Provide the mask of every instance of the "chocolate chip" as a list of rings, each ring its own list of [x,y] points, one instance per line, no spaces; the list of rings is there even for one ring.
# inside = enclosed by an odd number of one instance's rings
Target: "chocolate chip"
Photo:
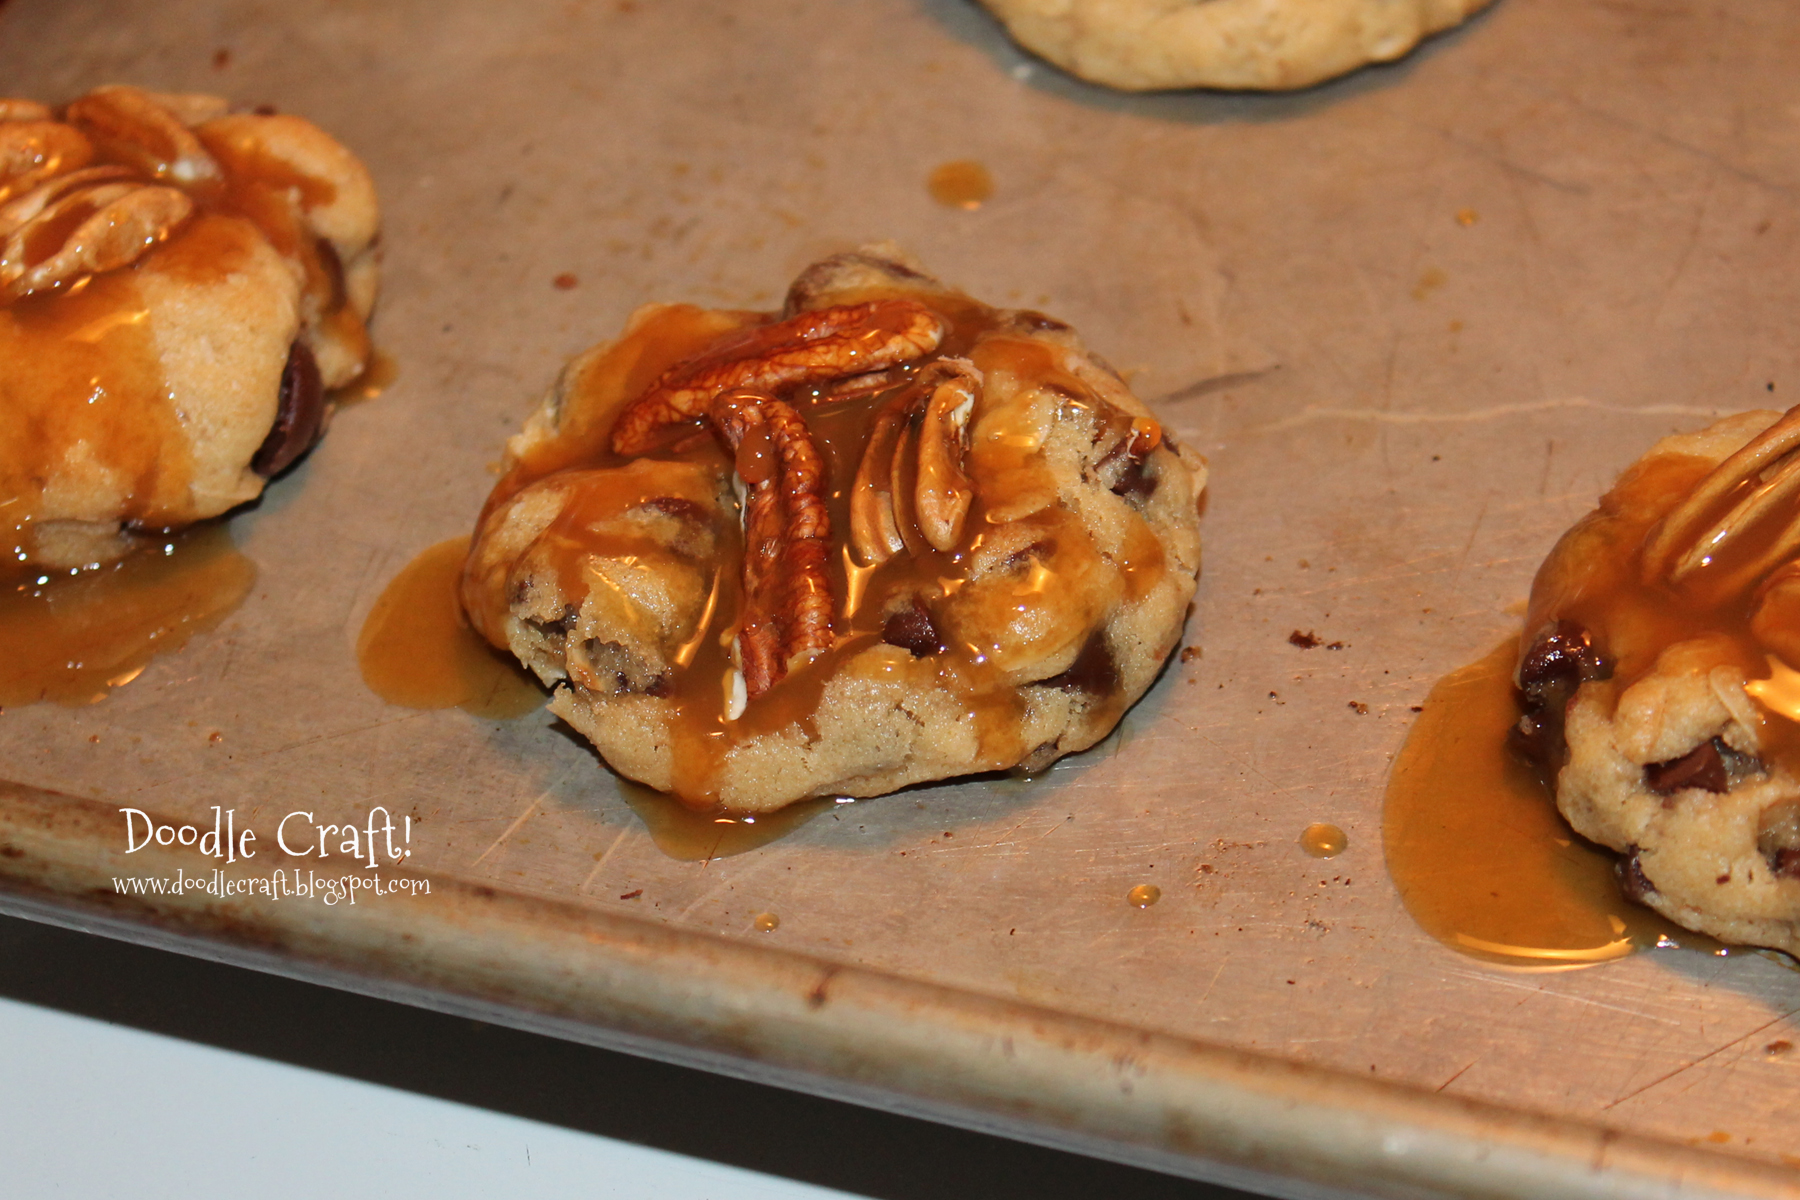
[[[265,478],[272,478],[287,469],[311,448],[322,432],[325,405],[323,385],[315,357],[303,341],[295,341],[292,346],[281,380],[276,418],[269,433],[251,461],[251,470]]]
[[[1646,902],[1647,898],[1658,894],[1658,890],[1643,871],[1640,848],[1635,845],[1631,845],[1619,866],[1622,889],[1629,898],[1640,903]]]
[[[1065,671],[1037,682],[1042,686],[1101,695],[1115,691],[1119,684],[1117,665],[1102,630],[1095,630],[1088,638],[1072,664]]]
[[[1541,631],[1518,666],[1518,684],[1529,700],[1546,707],[1553,703],[1560,710],[1582,682],[1610,677],[1611,669],[1587,629],[1573,621],[1559,620]]]
[[[885,643],[909,650],[915,657],[939,653],[944,649],[930,613],[916,597],[911,607],[900,610],[890,616],[884,626],[882,639]]]
[[[1729,777],[1717,738],[1705,743],[1680,758],[1661,763],[1647,765],[1644,769],[1646,785],[1653,792],[1666,796],[1683,789],[1696,788],[1715,793],[1728,791]]]
[[[1577,622],[1560,620],[1542,629],[1522,658],[1516,673],[1524,719],[1508,738],[1515,750],[1540,766],[1553,779],[1567,754],[1563,725],[1567,708],[1582,682],[1610,677],[1611,669],[1589,632]]]

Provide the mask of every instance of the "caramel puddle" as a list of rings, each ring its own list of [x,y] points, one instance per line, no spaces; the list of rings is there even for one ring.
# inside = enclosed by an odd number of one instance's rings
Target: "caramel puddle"
[[[73,706],[95,703],[138,676],[153,659],[183,648],[193,636],[217,627],[248,596],[257,575],[255,564],[237,551],[224,524],[210,522],[140,548],[117,562],[71,575],[65,572],[8,577],[0,586],[0,708],[46,701]]]
[[[457,593],[470,539],[464,535],[433,545],[417,556],[390,582],[367,616],[357,641],[357,658],[366,686],[390,703],[421,710],[457,707],[484,719],[506,720],[523,716],[544,704],[543,691],[525,670],[493,648],[469,627]]]
[[[972,211],[977,209],[992,196],[994,187],[991,175],[982,163],[972,160],[957,160],[943,163],[932,170],[927,179],[927,190],[939,205]]]
[[[378,346],[371,352],[364,370],[352,380],[330,394],[330,399],[340,406],[351,406],[375,399],[397,380],[399,373],[398,365],[394,358]]]
[[[627,779],[618,780],[619,792],[643,823],[656,846],[669,857],[683,861],[700,861],[729,857],[757,849],[791,833],[815,817],[835,806],[828,797],[798,802],[771,813],[747,814],[724,811],[699,811],[686,806],[672,796]]]
[[[1507,748],[1507,731],[1519,719],[1511,679],[1518,648],[1510,638],[1478,662],[1451,673],[1435,685],[1392,770],[1385,798],[1383,832],[1387,868],[1411,917],[1430,934],[1456,950],[1490,961],[1539,970],[1575,969],[1659,946],[1718,947],[1712,939],[1680,928],[1624,897],[1616,880],[1613,854],[1580,838],[1561,819],[1546,781]]]

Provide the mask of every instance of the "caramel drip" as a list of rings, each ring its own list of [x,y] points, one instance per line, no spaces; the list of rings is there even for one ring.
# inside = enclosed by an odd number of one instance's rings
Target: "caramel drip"
[[[357,643],[358,663],[366,685],[385,700],[404,707],[430,709],[458,707],[480,718],[502,720],[520,717],[542,706],[544,695],[531,676],[509,657],[496,651],[470,628],[458,599],[458,586],[470,539],[464,536],[437,543],[419,554],[388,584],[364,621]]]
[[[1518,644],[1509,639],[1480,661],[1447,676],[1434,687],[1393,768],[1384,804],[1383,839],[1387,870],[1410,914],[1426,932],[1465,954],[1518,967],[1552,970],[1592,965],[1660,945],[1711,946],[1711,939],[1681,929],[1623,897],[1614,874],[1614,855],[1581,839],[1560,819],[1549,787],[1535,769],[1507,749],[1507,731],[1519,718],[1511,677]]]
[[[1527,639],[1554,620],[1574,621],[1590,633],[1621,692],[1652,669],[1663,649],[1703,635],[1718,635],[1718,662],[1740,667],[1750,681],[1766,681],[1783,666],[1752,630],[1759,580],[1743,580],[1738,567],[1761,556],[1783,525],[1772,520],[1746,531],[1680,586],[1644,569],[1643,548],[1661,520],[1702,481],[1714,466],[1708,459],[1663,454],[1632,467],[1603,499],[1598,510],[1570,529],[1534,583],[1526,628]],[[1800,770],[1800,705],[1774,704],[1753,685],[1752,696],[1767,717],[1760,732],[1764,760],[1778,759]],[[1737,491],[1720,500],[1720,511],[1735,502]]]
[[[996,620],[1029,626],[1067,601],[1058,584],[1063,570],[1090,570],[1099,557],[1088,536],[1042,481],[1042,445],[1007,437],[970,450],[975,493],[959,544],[943,552],[929,545],[907,504],[896,502],[896,519],[908,550],[873,566],[862,565],[847,544],[852,487],[878,410],[922,385],[921,376],[936,357],[971,357],[983,370],[1007,370],[1130,424],[1081,380],[1059,367],[1053,348],[999,328],[995,312],[963,297],[930,295],[928,303],[948,324],[936,355],[891,368],[871,385],[810,384],[785,393],[802,417],[824,464],[824,498],[834,545],[823,566],[833,601],[832,645],[809,662],[798,663],[732,720],[728,714],[735,638],[744,618],[743,538],[730,520],[715,557],[706,625],[686,643],[684,665],[656,691],[677,714],[670,727],[673,794],[699,817],[644,816],[650,828],[701,828],[689,847],[706,841],[714,824],[736,820],[720,808],[720,784],[727,755],[756,737],[789,729],[816,739],[823,688],[847,660],[880,643],[895,608],[941,605],[965,585],[984,540],[1027,486],[1044,491],[1039,513],[1024,517],[1044,527],[1044,546],[1035,559],[995,594]],[[557,436],[526,447],[490,497],[482,519],[527,486],[564,472],[626,465],[607,443],[613,418],[676,364],[742,341],[765,317],[672,305],[653,310],[607,351],[577,363],[560,388]],[[1017,732],[1027,701],[1011,672],[1019,665],[990,646],[947,641],[942,652],[905,662],[900,649],[892,672],[930,670],[941,687],[962,700],[977,732],[980,764],[1003,768],[1029,752]],[[615,488],[585,478],[543,535],[565,595],[586,595],[582,573],[589,556],[616,558],[662,552],[595,531],[608,519],[652,497],[622,473]],[[645,459],[703,465],[723,480],[742,459],[753,473],[764,469],[760,444],[731,456],[699,422],[671,425]],[[1092,712],[1114,719],[1125,705],[1109,651],[1092,637],[1085,660],[1048,685],[1088,694]],[[1148,592],[1168,568],[1161,545],[1147,526],[1134,531],[1112,565],[1124,576],[1126,604]],[[470,588],[464,600],[491,639],[502,626],[507,599]],[[896,455],[895,500],[910,494],[916,481],[916,452]],[[1085,638],[1106,614],[1080,613],[1075,638]],[[894,293],[876,289],[843,301],[881,300]],[[650,802],[633,789],[627,795],[642,814]],[[1054,646],[1028,644],[1028,655]]]
[[[0,586],[0,709],[42,701],[78,706],[103,699],[110,689],[133,680],[154,658],[181,649],[194,635],[214,628],[243,602],[257,577],[254,565],[235,550],[225,527],[212,523],[187,530],[144,552],[94,570],[40,577]]]

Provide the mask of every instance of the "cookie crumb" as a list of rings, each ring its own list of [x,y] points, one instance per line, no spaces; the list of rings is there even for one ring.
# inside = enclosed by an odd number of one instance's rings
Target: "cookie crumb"
[[[1289,643],[1301,649],[1310,649],[1321,645],[1321,640],[1311,631],[1303,631],[1296,629],[1288,636]]]

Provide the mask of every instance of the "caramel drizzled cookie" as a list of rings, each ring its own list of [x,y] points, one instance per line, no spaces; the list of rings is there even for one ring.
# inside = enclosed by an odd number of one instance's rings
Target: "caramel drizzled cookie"
[[[329,413],[325,392],[357,377],[370,355],[365,323],[376,297],[377,202],[369,174],[349,150],[298,116],[231,111],[223,99],[103,86],[58,110],[27,100],[0,99],[0,532],[7,564],[69,569],[116,559],[143,533],[167,531],[223,512],[259,495],[266,480],[292,464],[320,436]]]
[[[1461,23],[1493,0],[982,0],[1021,45],[1081,78],[1110,87],[1133,91],[1190,88],[1285,90],[1306,87],[1373,63],[1401,58],[1422,39]]]
[[[1004,768],[1036,770],[1099,741],[1147,688],[1178,640],[1200,560],[1196,499],[1206,472],[1200,455],[1174,445],[1140,400],[1061,323],[1035,312],[992,309],[926,276],[889,247],[828,258],[803,272],[777,314],[653,304],[636,312],[620,340],[577,357],[507,452],[505,474],[485,507],[465,571],[463,601],[476,628],[554,687],[551,709],[588,737],[616,770],[696,805],[765,812],[810,795],[870,796],[917,782]]]
[[[1536,576],[1517,679],[1527,707],[1519,733],[1555,773],[1557,805],[1577,832],[1622,854],[1622,879],[1630,895],[1679,923],[1726,941],[1800,951],[1800,411],[1742,413],[1696,433],[1665,437],[1623,475],[1594,511],[1563,536]]]

